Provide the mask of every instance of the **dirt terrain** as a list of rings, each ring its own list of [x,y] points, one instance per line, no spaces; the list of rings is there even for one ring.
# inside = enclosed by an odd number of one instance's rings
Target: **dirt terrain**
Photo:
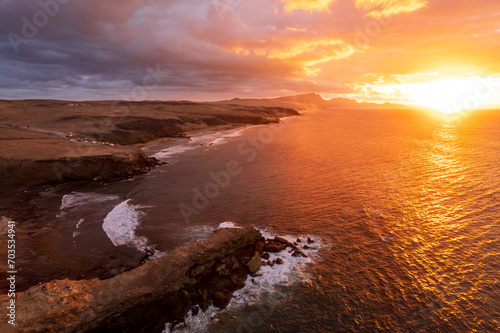
[[[278,122],[280,117],[298,115],[298,112],[292,109],[274,106],[244,106],[233,104],[215,104],[184,101],[152,101],[136,102],[114,101],[76,102],[45,100],[25,100],[21,101],[0,101],[0,185],[10,187],[35,185],[77,180],[105,180],[122,179],[145,171],[160,162],[145,155],[137,146],[161,138],[183,137],[188,132],[203,130],[216,126],[246,124],[264,124]]]

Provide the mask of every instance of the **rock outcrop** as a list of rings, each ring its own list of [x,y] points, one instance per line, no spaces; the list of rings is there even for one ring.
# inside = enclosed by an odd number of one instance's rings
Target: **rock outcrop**
[[[56,157],[45,159],[34,159],[27,156],[23,159],[18,159],[0,158],[0,185],[5,186],[14,186],[19,185],[30,186],[42,184],[50,184],[71,181],[96,180],[101,181],[108,181],[125,179],[135,175],[147,172],[152,167],[162,163],[152,157],[146,156],[143,152],[136,148],[132,148],[125,151],[112,152],[108,154],[100,155],[94,155],[62,157]]]
[[[16,301],[17,307],[16,332],[109,332],[113,331],[161,332],[167,322],[175,323],[183,318],[189,310],[197,311],[195,304],[205,310],[211,304],[223,308],[228,304],[233,292],[244,286],[248,274],[253,272],[260,267],[260,255],[255,246],[262,241],[262,235],[254,229],[227,229],[219,229],[208,239],[189,245],[180,247],[156,260],[107,280],[55,280],[42,286],[35,286],[24,292],[18,294]],[[0,331],[8,333],[9,325],[3,322],[0,326]]]
[[[277,123],[281,117],[300,115],[296,110],[281,107],[221,105],[183,101],[146,101],[140,102],[106,101],[78,103],[74,102],[33,100],[29,101],[0,101],[0,186],[5,187],[29,186],[69,181],[94,179],[103,180],[122,179],[144,171],[159,162],[142,154],[132,145],[141,145],[157,139],[185,137],[188,132],[204,130],[214,126],[230,126],[248,124],[254,125]]]

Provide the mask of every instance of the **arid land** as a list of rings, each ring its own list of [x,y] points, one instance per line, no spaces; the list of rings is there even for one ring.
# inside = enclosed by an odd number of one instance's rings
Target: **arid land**
[[[21,186],[45,184],[77,180],[106,180],[121,179],[144,171],[160,162],[146,156],[137,146],[161,138],[184,137],[187,133],[222,126],[248,124],[262,124],[278,122],[280,117],[298,115],[295,110],[278,107],[263,107],[185,102],[140,102],[136,103],[117,101],[77,102],[38,100],[27,101],[0,101],[0,181],[3,186]]]

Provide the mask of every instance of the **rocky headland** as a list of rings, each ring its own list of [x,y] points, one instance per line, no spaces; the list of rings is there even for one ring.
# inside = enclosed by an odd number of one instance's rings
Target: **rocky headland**
[[[162,332],[167,322],[178,324],[191,309],[194,313],[204,311],[211,305],[222,308],[227,306],[234,291],[244,287],[249,274],[256,274],[262,265],[279,265],[284,262],[279,258],[272,262],[268,260],[269,252],[276,253],[287,250],[293,252],[292,256],[305,256],[298,246],[282,238],[265,239],[259,231],[251,228],[237,229],[231,227],[216,230],[208,239],[177,248],[160,258],[109,279],[73,280],[56,280],[35,286],[16,295],[16,332]],[[9,332],[12,328],[8,323],[0,323],[0,331]]]

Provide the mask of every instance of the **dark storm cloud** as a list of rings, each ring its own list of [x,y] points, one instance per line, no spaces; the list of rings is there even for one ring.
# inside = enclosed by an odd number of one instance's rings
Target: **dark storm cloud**
[[[125,93],[135,86],[152,85],[159,95],[162,86],[168,91],[182,91],[191,90],[227,93],[231,90],[236,92],[251,89],[252,85],[258,83],[262,91],[279,84],[284,89],[297,89],[297,82],[286,82],[296,72],[302,71],[299,65],[253,54],[234,54],[229,49],[229,44],[240,38],[255,38],[255,32],[262,37],[270,27],[243,27],[238,15],[229,7],[222,11],[211,3],[199,1],[74,1],[44,0],[38,3],[31,1],[6,1],[2,3],[2,14],[6,19],[0,23],[0,30],[5,38],[0,43],[0,49],[2,61],[0,85],[3,97],[14,98],[22,91],[29,91],[28,95],[18,97],[65,97],[65,91],[80,91],[82,98],[97,98],[112,95],[109,90],[106,95],[100,90],[106,88],[115,91],[117,95]],[[160,80],[153,81],[145,79],[153,67],[159,74]],[[49,18],[45,24],[43,17]]]
[[[448,57],[447,64],[470,61],[472,68],[479,63],[492,74],[498,70],[498,46],[500,6],[497,1],[483,0],[480,7],[471,1],[447,1],[404,0],[405,6],[398,6],[396,0],[274,0],[182,0],[122,0],[118,1],[78,0],[5,0],[0,3],[2,18],[0,22],[0,98],[68,98],[91,99],[129,96],[134,87],[148,87],[148,98],[158,98],[262,96],[314,91],[326,93],[349,94],[356,89],[353,83],[362,84],[367,74],[386,77],[393,74],[404,75],[434,69],[443,63],[443,55]],[[381,26],[374,15],[391,15],[390,24]],[[369,31],[378,24],[379,31]]]

